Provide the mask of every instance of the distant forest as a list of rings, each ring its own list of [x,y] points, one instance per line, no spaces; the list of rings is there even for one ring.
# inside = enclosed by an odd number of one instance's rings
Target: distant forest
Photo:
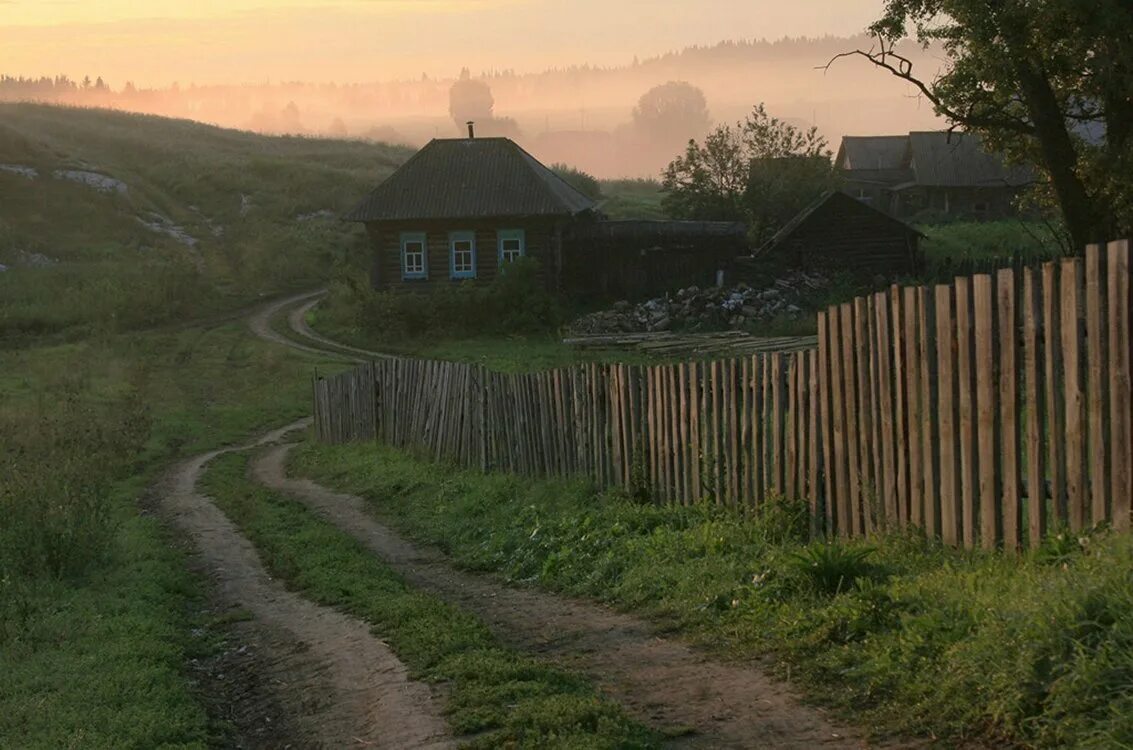
[[[846,133],[899,132],[937,125],[931,108],[898,83],[855,61],[842,61],[826,72],[820,68],[839,52],[870,45],[869,37],[729,41],[684,49],[614,67],[579,65],[524,74],[507,69],[482,71],[473,78],[487,85],[495,123],[509,123],[502,133],[517,138],[544,160],[570,163],[605,177],[656,175],[673,154],[647,153],[621,142],[635,106],[646,91],[669,81],[687,81],[704,93],[713,122],[731,122],[741,118],[756,103],[765,102],[776,115],[803,124],[815,124],[832,143]],[[91,70],[78,79],[58,75],[35,78],[0,75],[0,100],[31,100],[81,106],[104,107],[190,119],[265,133],[365,139],[418,145],[434,137],[453,137],[463,132],[450,115],[450,96],[461,75],[445,78],[343,83],[280,82],[210,85],[176,82],[162,88],[141,88],[128,81],[108,83]],[[915,47],[907,51],[927,72],[936,64],[932,56]]]

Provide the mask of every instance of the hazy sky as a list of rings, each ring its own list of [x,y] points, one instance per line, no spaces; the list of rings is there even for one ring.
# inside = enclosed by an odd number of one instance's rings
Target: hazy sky
[[[520,72],[576,63],[617,64],[694,44],[711,44],[724,39],[843,35],[859,32],[878,15],[884,0],[411,0],[297,0],[271,3],[264,0],[0,0],[0,73],[15,75],[102,75],[114,88],[131,79],[138,84],[252,82],[291,80],[357,82],[421,76],[452,76],[464,64],[475,70],[513,68]]]

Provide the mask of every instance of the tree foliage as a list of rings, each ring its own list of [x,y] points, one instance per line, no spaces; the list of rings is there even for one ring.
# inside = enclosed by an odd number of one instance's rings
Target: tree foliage
[[[710,122],[706,98],[699,88],[683,81],[671,81],[654,87],[641,96],[632,113],[634,126],[640,134],[653,141],[662,144],[678,144],[689,138],[699,137],[708,129]]]
[[[952,125],[980,132],[991,147],[1002,149],[1012,159],[1038,165],[1047,178],[1042,187],[1060,210],[1071,240],[1076,247],[1133,232],[1133,2],[1118,0],[887,0],[883,16],[870,28],[876,39],[875,47],[845,54],[858,55],[916,87]],[[933,80],[925,80],[896,46],[906,36],[943,49],[948,64]]]
[[[458,129],[463,132],[466,121],[487,122],[493,119],[494,98],[488,83],[471,78],[469,68],[463,68],[459,79],[451,86],[449,95],[450,103],[449,112]]]
[[[804,130],[771,116],[760,103],[742,123],[719,126],[707,135],[702,142],[689,141],[684,154],[670,163],[663,174],[663,206],[667,214],[676,218],[704,220],[741,220],[747,222],[754,242],[762,243],[813,200],[836,185],[829,149],[825,140],[814,127]]]
[[[555,174],[581,193],[592,200],[597,201],[604,198],[600,182],[592,175],[575,167],[562,163],[554,163],[550,168]]]

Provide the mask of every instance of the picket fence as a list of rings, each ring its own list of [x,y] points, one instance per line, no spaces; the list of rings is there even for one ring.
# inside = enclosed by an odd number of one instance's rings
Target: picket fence
[[[316,434],[326,443],[373,439],[468,467],[538,476],[586,475],[603,487],[618,486],[660,502],[687,503],[708,499],[740,508],[755,508],[775,497],[801,498],[810,505],[815,534],[858,536],[913,526],[954,545],[1016,548],[1036,543],[1053,528],[1079,530],[1102,523],[1128,531],[1133,487],[1133,401],[1130,390],[1130,245],[1123,241],[1087,248],[1085,256],[955,279],[949,284],[891,288],[818,313],[818,348],[713,361],[650,365],[591,364],[513,375],[462,363],[392,358],[314,382]]]

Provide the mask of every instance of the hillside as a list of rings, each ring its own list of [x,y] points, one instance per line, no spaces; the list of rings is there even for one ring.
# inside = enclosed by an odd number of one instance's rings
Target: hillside
[[[72,330],[122,330],[225,309],[253,298],[321,280],[361,236],[356,227],[337,221],[337,215],[412,153],[405,148],[352,141],[263,136],[180,120],[102,110],[0,103],[0,343]]]

